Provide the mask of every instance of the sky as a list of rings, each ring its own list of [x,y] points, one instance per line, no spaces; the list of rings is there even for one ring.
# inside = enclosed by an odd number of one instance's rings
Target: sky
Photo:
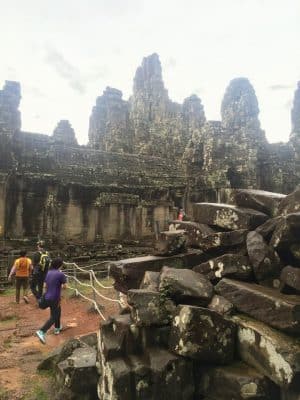
[[[120,89],[127,100],[132,93],[133,77],[143,58],[155,52],[159,54],[162,65],[163,78],[170,97],[174,101],[182,103],[183,99],[194,93],[201,98],[208,120],[220,120],[221,102],[226,88],[231,80],[237,77],[247,77],[254,87],[259,103],[261,124],[270,142],[287,141],[291,130],[290,115],[295,90],[300,77],[300,0],[73,0],[0,0],[0,88],[7,79],[21,82],[22,97],[20,108],[22,115],[22,130],[40,133],[51,134],[59,120],[68,119],[74,127],[79,144],[87,144],[89,118],[97,97],[109,86]]]

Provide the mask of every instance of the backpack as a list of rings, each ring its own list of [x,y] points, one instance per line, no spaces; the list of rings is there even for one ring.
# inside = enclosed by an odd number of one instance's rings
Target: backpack
[[[47,272],[49,268],[51,261],[49,254],[46,250],[44,253],[41,253],[40,259],[39,263],[40,269],[42,272]]]

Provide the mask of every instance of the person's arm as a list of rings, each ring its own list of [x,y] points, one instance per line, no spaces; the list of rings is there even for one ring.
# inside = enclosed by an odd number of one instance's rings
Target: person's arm
[[[11,269],[10,273],[8,277],[8,280],[11,280],[12,278],[12,274],[13,276],[16,272],[16,265],[14,264]]]

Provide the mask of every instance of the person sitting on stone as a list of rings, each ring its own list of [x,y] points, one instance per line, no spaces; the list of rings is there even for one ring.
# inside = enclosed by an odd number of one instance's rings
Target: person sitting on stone
[[[27,295],[28,286],[29,282],[29,277],[32,270],[32,262],[30,258],[26,257],[26,250],[21,250],[19,258],[15,260],[14,264],[10,272],[8,279],[10,281],[15,273],[16,281],[16,303],[19,304],[20,300],[20,296],[21,286],[23,289],[23,298],[25,303],[29,303]]]

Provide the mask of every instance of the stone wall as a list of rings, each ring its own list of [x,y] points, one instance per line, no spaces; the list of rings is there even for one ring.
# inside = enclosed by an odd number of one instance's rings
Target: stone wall
[[[293,190],[300,177],[299,104],[299,86],[296,91],[292,114],[292,133],[289,143],[269,144],[260,128],[258,103],[253,87],[245,77],[231,80],[221,106],[222,121],[207,121],[201,100],[195,95],[186,98],[182,105],[172,102],[164,85],[161,66],[158,55],[154,54],[143,59],[134,76],[133,93],[129,100],[123,100],[121,91],[108,87],[98,99],[90,117],[89,146],[78,146],[75,133],[69,121],[61,120],[51,136],[21,131],[19,106],[20,98],[20,85],[15,82],[6,82],[0,94],[0,188],[2,196],[0,214],[1,235],[8,237],[17,237],[41,235],[59,239],[71,239],[92,241],[101,238],[108,240],[127,238],[137,239],[153,235],[158,222],[161,227],[175,213],[174,207],[183,207],[188,214],[192,213],[191,203],[202,201],[221,201],[228,188],[250,188],[271,190],[285,193]]]

